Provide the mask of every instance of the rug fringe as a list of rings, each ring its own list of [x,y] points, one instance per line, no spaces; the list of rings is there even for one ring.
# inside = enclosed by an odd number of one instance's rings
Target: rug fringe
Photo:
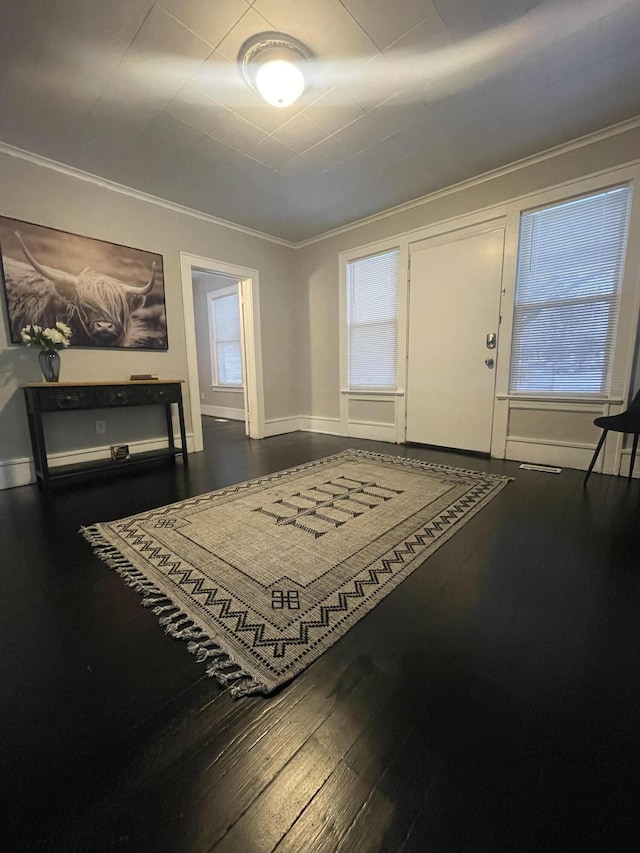
[[[259,694],[268,694],[267,686],[248,673],[221,647],[216,639],[212,637],[160,589],[122,555],[120,551],[106,540],[97,525],[81,527],[79,531],[91,546],[95,554],[118,573],[127,585],[143,596],[142,605],[159,617],[158,621],[168,635],[187,642],[187,650],[195,656],[197,663],[208,663],[205,672],[208,677],[214,677],[222,688],[229,687],[229,693],[233,699]]]

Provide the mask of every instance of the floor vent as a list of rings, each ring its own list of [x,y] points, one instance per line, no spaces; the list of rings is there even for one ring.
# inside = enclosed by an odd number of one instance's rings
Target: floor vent
[[[522,469],[537,471],[542,472],[558,474],[561,473],[562,469],[557,467],[540,465],[524,463],[519,466]]]

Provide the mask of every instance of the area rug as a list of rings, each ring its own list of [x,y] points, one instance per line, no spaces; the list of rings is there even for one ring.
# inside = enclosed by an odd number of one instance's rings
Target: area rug
[[[144,596],[142,604],[152,608],[169,635],[188,641],[188,648],[223,685],[229,684],[234,697],[257,693],[268,694],[298,674],[335,642],[502,490],[509,478],[431,464],[403,457],[352,450],[117,521],[96,524],[81,531],[98,555]]]

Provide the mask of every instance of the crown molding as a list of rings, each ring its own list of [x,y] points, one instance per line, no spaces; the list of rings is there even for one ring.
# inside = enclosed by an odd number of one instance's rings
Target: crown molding
[[[403,203],[371,216],[349,223],[316,236],[293,244],[295,249],[300,249],[372,224],[451,195],[477,186],[481,184],[569,152],[640,127],[640,115],[579,138],[553,147],[474,177],[422,196],[409,202]]]
[[[298,242],[293,242],[231,222],[127,186],[0,141],[0,153],[19,158],[34,164],[133,198],[222,227],[287,248],[300,249],[372,224],[479,185],[553,158],[640,127],[640,115],[513,162],[391,208]]]
[[[114,192],[164,208],[171,211],[185,215],[256,238],[289,248],[295,248],[296,244],[278,237],[237,224],[124,185],[68,165],[25,150],[0,141],[0,154],[5,154],[89,183]]]

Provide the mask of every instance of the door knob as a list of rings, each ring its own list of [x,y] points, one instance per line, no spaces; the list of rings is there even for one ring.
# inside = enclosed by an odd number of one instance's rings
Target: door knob
[[[494,366],[494,359],[491,357],[487,357],[484,361],[488,368],[493,368]]]

